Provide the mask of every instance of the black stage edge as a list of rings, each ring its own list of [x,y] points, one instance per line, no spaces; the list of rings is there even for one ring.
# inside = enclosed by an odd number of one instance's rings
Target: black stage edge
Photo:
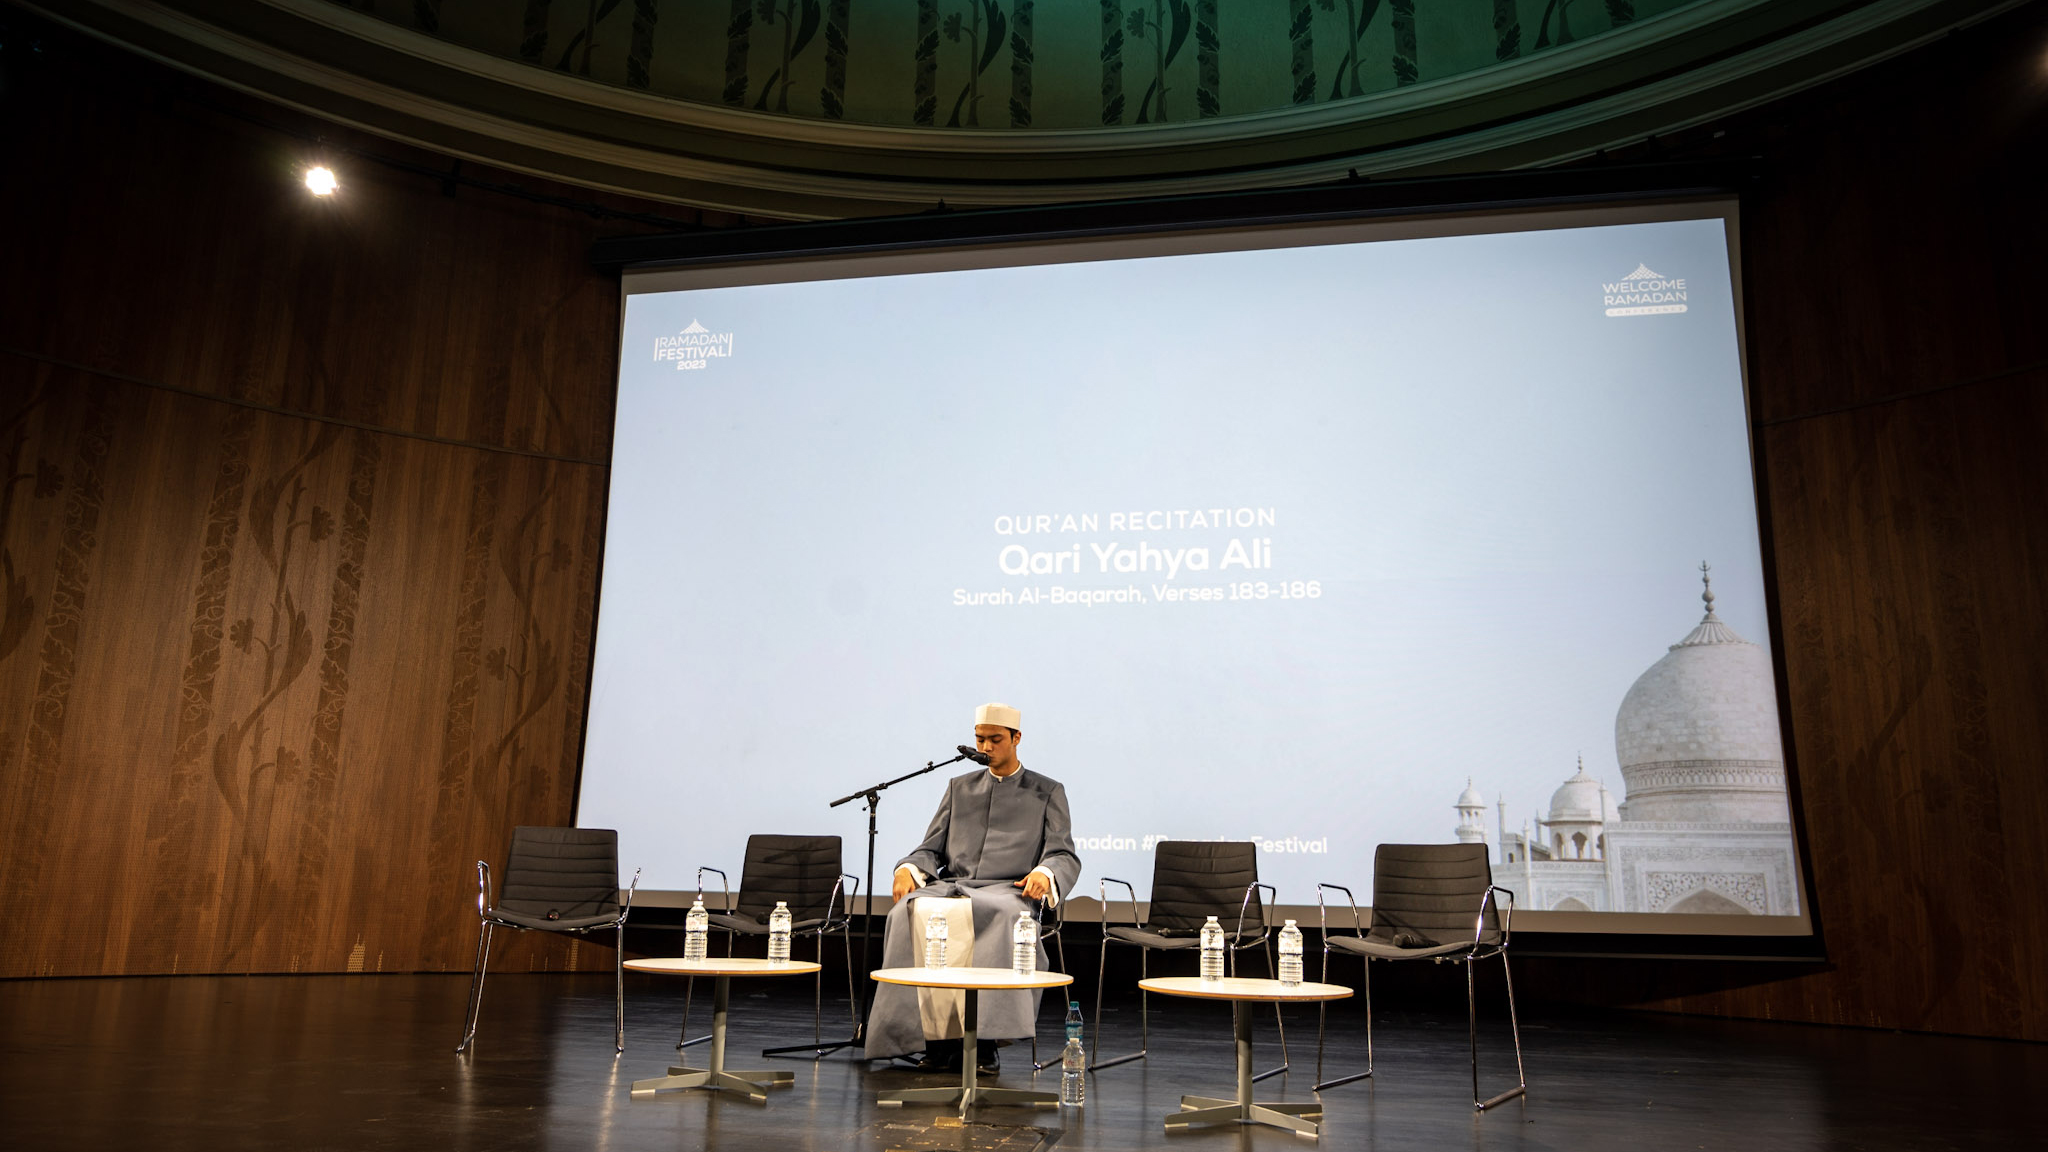
[[[0,981],[0,1093],[10,1149],[113,1152],[235,1149],[494,1150],[605,1149],[609,1152],[886,1152],[897,1147],[975,1152],[1344,1149],[1787,1152],[1828,1149],[2005,1150],[2039,1146],[2038,1119],[2023,1105],[2048,1077],[2048,1045],[1785,1024],[1522,1007],[1529,1096],[1474,1115],[1462,999],[1443,1010],[1376,995],[1375,1077],[1323,1092],[1325,1135],[1318,1145],[1278,1130],[1209,1129],[1165,1136],[1161,1122],[1182,1096],[1229,1090],[1233,1058],[1227,1005],[1154,998],[1152,1058],[1089,1077],[1087,1105],[1077,1112],[989,1107],[961,1126],[938,1108],[877,1108],[874,1092],[946,1081],[843,1059],[785,1063],[797,1079],[762,1103],[687,1091],[635,1099],[629,1085],[670,1065],[683,992],[678,982],[628,973],[627,1048],[613,1057],[611,972],[492,976],[472,1056],[452,1055],[463,1015],[468,974],[32,979]],[[811,1033],[808,982],[734,981],[730,1053],[737,1061]],[[1313,1099],[1315,1011],[1305,1008],[1286,1017],[1296,1072],[1260,1084],[1262,1098]],[[1363,1015],[1353,1000],[1332,1015],[1329,1075],[1364,1066]],[[1481,1006],[1480,1074],[1489,1089],[1513,1082],[1504,1017]],[[1058,1072],[1030,1073],[1023,1049],[1004,1049],[998,1085],[1051,1088]],[[1259,1013],[1253,1037],[1258,1060],[1278,1055],[1273,1022]],[[1134,1002],[1104,1013],[1112,1030],[1133,1025]],[[1057,1034],[1057,1014],[1046,1011],[1041,1046]]]
[[[1592,167],[1391,180],[1358,179],[1291,189],[1096,202],[1028,208],[957,211],[940,209],[918,215],[604,238],[593,244],[589,260],[600,269],[681,267],[753,259],[840,255],[973,245],[1026,243],[1236,227],[1635,202],[1735,194],[1752,185],[1761,173],[1761,163],[1717,161]]]

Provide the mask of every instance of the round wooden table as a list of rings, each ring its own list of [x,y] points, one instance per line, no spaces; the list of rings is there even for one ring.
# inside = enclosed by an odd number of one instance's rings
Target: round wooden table
[[[1235,1099],[1184,1095],[1181,1100],[1182,1111],[1164,1118],[1166,1132],[1197,1124],[1266,1124],[1318,1139],[1321,1124],[1304,1118],[1322,1115],[1320,1102],[1287,1103],[1254,1101],[1253,1092],[1251,1008],[1254,1003],[1276,1001],[1318,1002],[1352,997],[1353,989],[1337,985],[1305,982],[1291,987],[1273,979],[1237,978],[1206,980],[1196,977],[1164,977],[1141,980],[1139,985],[1144,991],[1192,998],[1228,1000],[1232,1002],[1236,1053],[1237,1090]]]
[[[715,978],[709,1067],[705,1070],[671,1065],[666,1076],[633,1082],[631,1091],[634,1096],[652,1095],[663,1090],[697,1088],[738,1092],[759,1103],[766,1103],[766,1089],[793,1085],[794,1073],[782,1070],[727,1070],[724,1065],[727,1030],[729,979],[733,976],[782,976],[818,973],[822,965],[806,961],[772,961],[760,958],[721,957],[695,961],[678,958],[654,958],[625,961],[624,967],[633,971],[684,977],[708,976]]]
[[[1035,972],[1022,976],[1007,968],[950,967],[940,968],[906,967],[875,970],[870,975],[875,981],[914,987],[963,990],[962,1082],[958,1087],[909,1089],[877,1093],[878,1105],[897,1106],[907,1103],[949,1104],[957,1100],[963,1117],[975,1103],[1034,1106],[1058,1104],[1057,1092],[981,1087],[977,1084],[978,1043],[977,1026],[978,992],[984,990],[1031,990],[1071,985],[1073,976],[1055,972]]]

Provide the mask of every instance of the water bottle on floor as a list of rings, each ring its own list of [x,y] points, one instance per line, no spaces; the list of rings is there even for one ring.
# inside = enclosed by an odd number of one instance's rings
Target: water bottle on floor
[[[1013,970],[1016,975],[1029,976],[1035,972],[1037,947],[1037,922],[1033,912],[1025,911],[1018,914],[1013,934]]]
[[[1224,932],[1216,916],[1208,917],[1201,929],[1200,946],[1200,976],[1205,981],[1222,980],[1226,969]]]
[[[1070,1001],[1066,1022],[1066,1042],[1062,1052],[1061,1064],[1060,1105],[1078,1107],[1084,1105],[1086,1059],[1082,1039],[1082,1018],[1078,1001]]]
[[[768,959],[772,962],[786,962],[790,960],[792,927],[792,916],[784,901],[778,901],[769,918]]]
[[[1279,936],[1279,953],[1278,976],[1280,983],[1287,987],[1298,987],[1303,981],[1303,936],[1295,921],[1290,919],[1285,921]]]
[[[700,894],[695,899],[686,916],[686,930],[684,956],[685,961],[704,961],[708,954],[708,914]]]
[[[927,969],[947,967],[947,943],[948,929],[945,914],[935,912],[928,919],[925,934],[925,956],[924,965]]]

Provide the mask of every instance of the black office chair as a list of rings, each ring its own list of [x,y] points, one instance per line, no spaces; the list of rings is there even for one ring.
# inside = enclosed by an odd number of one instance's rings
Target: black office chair
[[[477,860],[479,940],[463,1035],[456,1052],[468,1051],[474,1039],[494,928],[498,927],[582,935],[606,929],[615,931],[615,1051],[623,1052],[623,929],[640,873],[637,869],[622,898],[618,883],[617,834],[614,830],[521,826],[514,829],[504,871],[502,892],[494,902],[489,865]]]
[[[1476,1110],[1483,1111],[1527,1092],[1508,957],[1514,894],[1492,884],[1486,844],[1381,844],[1376,851],[1369,931],[1364,924],[1350,889],[1334,884],[1317,884],[1324,943],[1322,979],[1327,983],[1332,952],[1360,956],[1364,963],[1363,988],[1367,1019],[1368,1066],[1365,1071],[1325,1081],[1322,1076],[1326,1012],[1319,1020],[1316,1091],[1373,1076],[1370,962],[1428,959],[1463,963],[1466,967],[1473,1095]],[[1486,1100],[1479,1097],[1473,964],[1496,955],[1502,959],[1517,1064],[1518,1086]],[[1331,933],[1323,893],[1325,888],[1345,893],[1355,919],[1351,935]]]
[[[700,897],[704,872],[718,874],[724,898],[721,911],[708,912],[709,927],[725,933],[728,956],[738,935],[766,936],[769,932],[768,918],[778,901],[786,903],[792,916],[792,937],[815,937],[818,961],[822,966],[826,935],[839,934],[846,949],[850,1012],[854,1033],[858,1032],[858,1003],[854,993],[848,907],[857,893],[858,879],[841,873],[841,838],[837,836],[801,836],[758,834],[749,837],[743,858],[742,879],[736,904],[725,871],[707,866],[697,870]],[[814,977],[814,1044],[764,1049],[764,1056],[808,1051],[819,1057],[851,1042],[822,1042],[822,968]],[[710,1036],[688,1039],[687,1030],[694,979],[687,982],[685,1013],[678,1050],[706,1041]]]
[[[1127,881],[1104,877],[1098,882],[1104,919],[1096,1011],[1098,1052],[1101,1048],[1102,993],[1107,953],[1111,944],[1139,947],[1141,980],[1145,978],[1149,951],[1199,950],[1201,926],[1213,914],[1225,928],[1230,976],[1236,976],[1237,952],[1258,946],[1264,949],[1269,975],[1275,975],[1261,893],[1272,896],[1274,888],[1258,882],[1255,842],[1159,841],[1156,846],[1151,898],[1146,922],[1139,923],[1134,887]],[[1137,1052],[1093,1062],[1092,1072],[1147,1057],[1149,1042],[1148,995],[1141,989],[1141,1046]],[[1131,908],[1130,925],[1111,925],[1105,886],[1114,883],[1126,888]],[[1254,1076],[1255,1081],[1285,1072],[1289,1068],[1284,1027],[1276,1001],[1275,1009],[1282,1049],[1282,1065]]]

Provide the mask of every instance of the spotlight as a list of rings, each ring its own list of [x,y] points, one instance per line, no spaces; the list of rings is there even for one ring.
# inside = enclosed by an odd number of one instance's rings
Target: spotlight
[[[325,166],[314,166],[305,171],[304,182],[308,190],[316,196],[331,196],[338,188],[338,180],[333,171]]]

